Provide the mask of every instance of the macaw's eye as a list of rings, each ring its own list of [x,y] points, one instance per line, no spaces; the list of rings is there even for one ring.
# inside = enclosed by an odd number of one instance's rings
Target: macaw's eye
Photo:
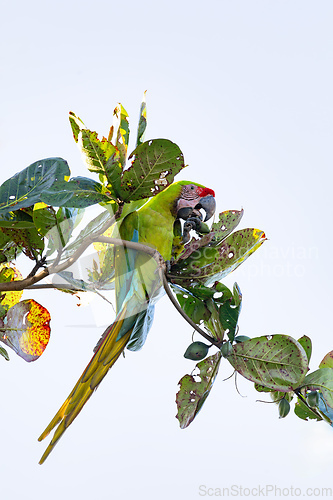
[[[192,186],[191,184],[190,189],[193,190],[194,188],[193,184]]]

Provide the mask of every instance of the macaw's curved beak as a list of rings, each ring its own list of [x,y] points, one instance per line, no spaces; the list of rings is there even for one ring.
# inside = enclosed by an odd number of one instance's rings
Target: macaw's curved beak
[[[198,203],[196,198],[191,200],[181,198],[178,202],[177,207],[177,217],[186,220],[190,217],[196,217],[202,219],[202,214],[198,211],[202,208],[206,213],[205,222],[211,218],[214,214],[216,209],[216,202],[214,196],[210,194],[204,197],[202,197]]]
[[[199,208],[198,209],[202,208],[204,209],[206,213],[206,218],[205,216],[204,222],[208,221],[215,213],[216,209],[216,203],[215,199],[213,195],[206,195],[208,196],[202,198],[195,208]]]

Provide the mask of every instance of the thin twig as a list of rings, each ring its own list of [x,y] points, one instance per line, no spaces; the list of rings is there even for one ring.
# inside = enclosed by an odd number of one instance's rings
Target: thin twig
[[[25,289],[33,290],[44,289],[58,289],[62,290],[62,289],[66,290],[77,291],[86,291],[70,284],[58,284],[56,285],[51,283],[47,283],[45,284],[37,284],[25,287]]]

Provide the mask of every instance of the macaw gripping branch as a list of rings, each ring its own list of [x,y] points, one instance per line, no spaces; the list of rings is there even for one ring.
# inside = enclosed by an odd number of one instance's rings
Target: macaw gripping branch
[[[198,362],[191,373],[181,378],[176,399],[180,428],[186,428],[200,411],[213,386],[222,359],[231,364],[234,370],[252,382],[258,392],[267,392],[277,405],[280,417],[285,417],[289,413],[291,400],[295,399],[294,412],[301,419],[323,420],[333,425],[333,350],[325,356],[317,370],[308,373],[311,354],[311,340],[306,335],[297,340],[287,335],[270,335],[252,338],[240,334],[237,325],[242,303],[242,294],[237,283],[231,291],[222,282],[223,278],[245,261],[266,240],[264,232],[253,228],[236,230],[244,211],[228,210],[220,213],[214,222],[208,226],[215,211],[215,195],[213,190],[194,182],[182,181],[174,182],[174,178],[185,166],[182,152],[177,145],[166,139],[143,140],[146,127],[146,103],[143,99],[140,111],[135,150],[128,156],[129,132],[128,116],[121,104],[117,105],[108,137],[100,139],[72,112],[69,117],[74,139],[79,147],[86,166],[96,177],[71,177],[68,163],[61,158],[49,158],[35,162],[0,185],[0,341],[27,362],[35,361],[41,356],[50,338],[50,313],[40,304],[29,298],[22,300],[23,290],[52,288],[71,293],[93,291],[103,297],[109,289],[115,292],[116,317],[97,343],[91,360],[66,400],[38,440],[44,439],[54,428],[54,434],[40,462],[44,462],[66,429],[73,421],[125,348],[136,351],[143,347],[153,321],[155,304],[164,290],[182,316],[205,341],[192,341],[184,354],[185,358]],[[71,267],[93,245],[95,253],[86,277],[75,276]],[[24,279],[14,263],[20,254],[32,261],[32,271]],[[87,206],[100,205],[100,213],[87,222]],[[8,351],[0,346],[1,356],[9,361]],[[126,167],[127,156],[132,162]]]

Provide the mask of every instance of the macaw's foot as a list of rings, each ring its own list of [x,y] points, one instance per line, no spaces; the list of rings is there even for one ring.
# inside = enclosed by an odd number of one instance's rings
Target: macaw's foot
[[[190,233],[193,229],[194,230],[198,233],[202,232],[200,231],[202,223],[202,219],[197,216],[193,216],[188,218],[184,224],[183,231],[183,236],[182,240],[183,244],[187,243],[190,239]]]

